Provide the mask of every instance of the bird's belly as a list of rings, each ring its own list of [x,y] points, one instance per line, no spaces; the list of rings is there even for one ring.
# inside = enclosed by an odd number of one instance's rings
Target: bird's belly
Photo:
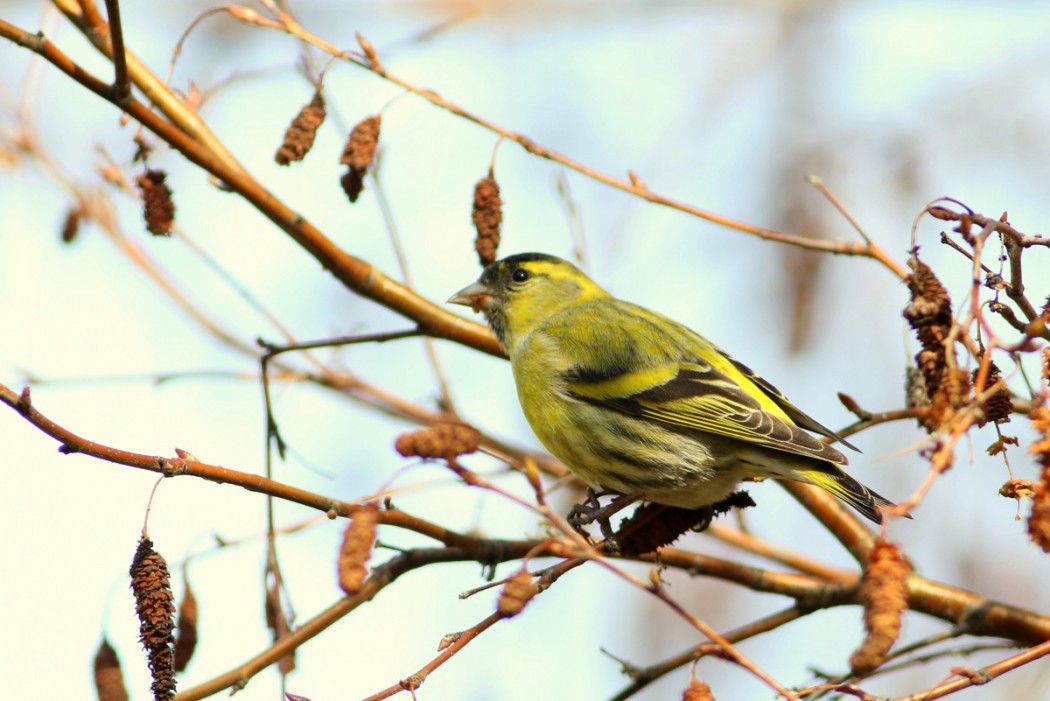
[[[749,476],[718,440],[704,441],[692,435],[664,428],[649,421],[610,411],[567,396],[554,394],[521,401],[527,420],[544,447],[582,480],[591,486],[630,495],[661,504],[686,508],[694,508],[720,501],[729,495],[742,478]]]

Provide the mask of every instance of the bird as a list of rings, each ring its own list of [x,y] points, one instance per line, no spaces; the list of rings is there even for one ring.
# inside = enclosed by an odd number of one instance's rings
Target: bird
[[[522,412],[542,445],[589,486],[672,507],[695,509],[716,504],[729,496],[743,479],[756,478],[792,480],[821,487],[875,523],[882,523],[881,507],[895,505],[843,471],[847,458],[815,433],[857,451],[853,445],[796,407],[776,387],[693,330],[653,310],[614,297],[569,261],[541,253],[521,253],[498,260],[485,267],[478,280],[451,296],[447,302],[482,312],[510,361]]]

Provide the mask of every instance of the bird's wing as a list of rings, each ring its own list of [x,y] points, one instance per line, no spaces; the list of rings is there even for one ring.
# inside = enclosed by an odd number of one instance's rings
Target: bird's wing
[[[566,389],[575,398],[659,423],[670,428],[692,430],[723,436],[785,452],[840,463],[847,462],[840,453],[786,419],[766,409],[731,379],[708,364],[691,363],[648,370],[637,375],[627,374],[595,381],[575,373],[564,376]],[[637,388],[647,384],[646,388],[628,393],[619,390],[632,387]],[[666,381],[652,383],[651,379],[666,376]]]
[[[560,374],[565,391],[577,399],[656,422],[667,427],[719,435],[781,451],[841,464],[846,462],[844,456],[803,429],[838,439],[835,434],[792,405],[780,391],[691,330],[641,307],[618,301],[600,311],[606,322],[598,336],[572,340],[574,363]]]
[[[860,452],[860,450],[833,431],[820,423],[793,405],[784,394],[773,385],[742,363],[729,356],[725,356],[739,372],[745,376],[775,402],[794,423],[800,427],[830,438],[855,451]]]

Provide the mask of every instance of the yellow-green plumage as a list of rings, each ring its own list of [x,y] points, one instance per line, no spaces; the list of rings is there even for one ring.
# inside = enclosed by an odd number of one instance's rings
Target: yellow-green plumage
[[[852,446],[791,404],[781,392],[695,332],[658,313],[613,297],[567,261],[541,254],[520,254],[492,263],[477,281],[448,300],[483,311],[510,358],[523,413],[543,445],[588,484],[666,505],[694,508],[724,500],[744,477],[773,477],[807,482],[826,489],[875,522],[882,521],[877,506],[891,503],[860,484],[837,466],[848,462],[840,452],[806,431],[812,431]]]

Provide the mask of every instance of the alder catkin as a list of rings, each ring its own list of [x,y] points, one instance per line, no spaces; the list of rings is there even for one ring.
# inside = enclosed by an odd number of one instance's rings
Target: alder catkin
[[[353,595],[359,592],[367,574],[367,564],[371,556],[373,544],[375,540],[378,511],[374,506],[369,505],[355,511],[345,530],[338,558],[338,583],[346,595]]]
[[[197,600],[187,578],[184,593],[178,608],[177,631],[174,649],[174,664],[176,672],[181,672],[185,670],[195,650],[198,639],[198,609]]]
[[[687,688],[682,695],[682,701],[716,701],[708,685],[697,679],[693,678]]]
[[[915,331],[922,348],[915,358],[923,378],[925,390],[930,405],[921,422],[930,431],[937,430],[954,416],[958,408],[964,404],[969,395],[969,378],[964,370],[957,368],[955,362],[948,362],[948,355],[951,351],[946,342],[951,333],[953,318],[949,294],[930,267],[913,255],[907,263],[913,271],[906,281],[912,298],[904,308],[903,315]]]
[[[282,142],[275,155],[275,160],[279,165],[286,166],[293,162],[301,161],[313,146],[317,131],[326,117],[325,103],[321,91],[316,91],[313,96],[311,102],[302,107],[287,129]]]
[[[1004,384],[999,388],[983,403],[983,417],[977,422],[980,427],[990,422],[1003,423],[1008,422],[1013,408],[1010,390]],[[1003,379],[1000,369],[993,361],[989,366],[987,377],[984,386],[985,391]],[[975,382],[980,369],[975,369],[972,374],[971,380]]]
[[[351,203],[356,202],[364,187],[364,176],[374,162],[381,126],[381,115],[377,114],[364,119],[354,126],[345,145],[340,158],[340,163],[348,166],[348,171],[341,176],[340,182],[343,189]]]
[[[907,579],[910,573],[910,564],[896,545],[878,538],[871,551],[869,561],[864,571],[860,592],[860,597],[864,607],[864,622],[868,633],[860,647],[850,658],[851,669],[856,674],[867,674],[883,663],[900,633],[903,615],[908,606]]]
[[[509,618],[514,617],[522,611],[525,607],[539,592],[531,574],[523,568],[509,578],[501,591],[497,605],[497,610],[502,617]]]
[[[165,184],[166,174],[163,170],[149,169],[142,174],[136,177],[136,183],[139,188],[144,210],[144,219],[148,231],[155,236],[170,236],[174,220],[175,206],[173,202],[171,189]]]
[[[130,570],[131,586],[136,604],[136,611],[140,626],[140,641],[147,652],[148,664],[153,679],[152,688],[155,701],[160,701],[173,698],[175,693],[174,645],[175,609],[167,565],[163,557],[153,549],[152,541],[144,535],[140,540]]]
[[[480,445],[481,433],[472,427],[464,424],[439,424],[429,428],[402,434],[395,440],[395,448],[402,456],[435,459],[452,459],[458,456],[475,452]]]
[[[94,661],[94,674],[98,701],[128,701],[129,697],[124,682],[118,656],[107,640],[103,639],[97,651]]]
[[[1028,531],[1032,541],[1046,553],[1050,553],[1050,408],[1041,403],[1033,407],[1029,415],[1033,428],[1039,437],[1028,449],[1034,455],[1037,463],[1043,468],[1040,480],[1033,485],[1032,508],[1028,521]]]
[[[501,239],[502,205],[499,187],[491,170],[488,175],[475,184],[472,213],[472,220],[476,231],[475,248],[482,266],[487,266],[495,261],[498,247]]]
[[[79,229],[83,213],[81,208],[77,206],[69,209],[65,215],[61,229],[60,236],[61,241],[65,244],[71,244],[79,233]]]

